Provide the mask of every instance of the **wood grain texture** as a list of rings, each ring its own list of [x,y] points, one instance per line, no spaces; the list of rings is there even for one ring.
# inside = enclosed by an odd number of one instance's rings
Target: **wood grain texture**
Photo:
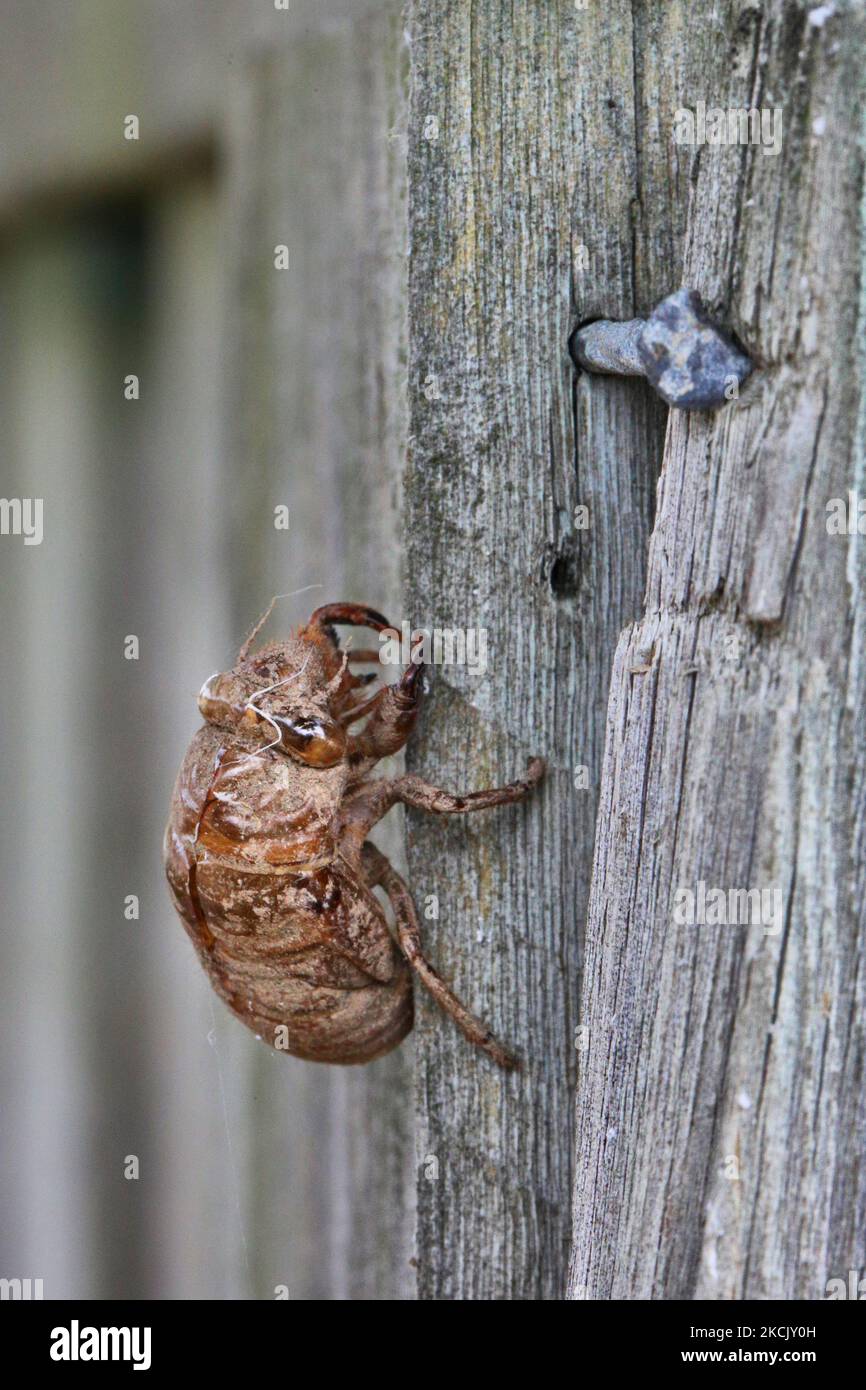
[[[838,6],[822,26],[810,23],[806,6],[775,0],[762,6],[688,6],[690,24],[717,28],[717,57],[703,77],[679,88],[676,105],[781,107],[785,132],[778,156],[750,147],[695,150],[683,279],[735,327],[761,368],[736,402],[709,417],[671,413],[651,549],[645,616],[624,632],[614,663],[587,941],[583,1009],[589,1048],[580,1056],[572,1298],[823,1298],[827,1280],[864,1265],[863,695],[863,562],[860,538],[828,535],[826,503],[863,483],[862,143],[864,16],[862,5]],[[703,881],[710,889],[779,891],[763,925],[677,925],[674,895]]]
[[[482,679],[455,665],[436,669],[426,713],[408,756],[411,768],[452,789],[473,789],[512,778],[535,752],[549,761],[547,782],[527,807],[448,824],[409,814],[409,877],[419,903],[437,894],[440,916],[423,924],[430,955],[469,1005],[525,1057],[522,1075],[504,1080],[473,1054],[433,1007],[418,1000],[418,1296],[436,1299],[550,1299],[564,1296],[567,1258],[581,933],[587,905],[610,664],[620,630],[639,612],[665,412],[640,382],[575,378],[567,343],[578,322],[601,315],[630,316],[673,288],[685,225],[666,214],[684,177],[675,149],[642,148],[644,115],[670,62],[684,63],[690,50],[669,42],[667,12],[645,18],[628,4],[523,6],[418,0],[408,9],[412,75],[409,128],[411,437],[406,489],[407,618],[417,625],[487,629],[490,665]],[[635,85],[635,47],[647,58]]]

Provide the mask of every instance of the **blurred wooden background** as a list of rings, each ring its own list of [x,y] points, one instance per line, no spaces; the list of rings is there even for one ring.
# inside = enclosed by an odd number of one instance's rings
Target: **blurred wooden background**
[[[4,4],[0,86],[3,495],[45,498],[45,541],[37,548],[7,536],[0,548],[4,597],[3,727],[2,1270],[7,1277],[43,1277],[47,1297],[270,1297],[283,1284],[292,1298],[405,1297],[412,1287],[412,1044],[367,1069],[319,1069],[270,1054],[231,1022],[209,992],[165,896],[159,846],[175,767],[198,721],[194,697],[204,676],[229,664],[242,636],[271,595],[319,583],[324,588],[281,602],[272,630],[298,622],[323,598],[350,596],[397,614],[400,604],[399,482],[405,443],[405,65],[399,5],[330,3],[279,10],[236,3],[101,0],[88,6]],[[290,532],[274,529],[276,505],[291,506]],[[140,920],[124,920],[125,895],[140,896]],[[275,245],[290,246],[290,270],[274,269]],[[125,635],[140,637],[140,660],[124,660]],[[127,114],[140,117],[140,140],[122,138]],[[140,376],[140,400],[124,399],[126,374]],[[124,1178],[125,1156],[139,1156],[140,1179]]]

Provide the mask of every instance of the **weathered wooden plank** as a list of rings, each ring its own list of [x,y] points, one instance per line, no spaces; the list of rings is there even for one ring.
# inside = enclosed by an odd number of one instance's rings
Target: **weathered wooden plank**
[[[675,147],[658,148],[643,133],[667,64],[687,60],[683,46],[670,48],[668,12],[648,17],[625,4],[524,6],[419,0],[410,7],[412,90],[409,127],[411,452],[407,476],[408,617],[417,626],[486,629],[490,669],[479,679],[457,666],[438,670],[410,765],[436,782],[459,789],[494,784],[519,774],[529,754],[544,753],[551,770],[533,805],[449,826],[414,813],[409,816],[409,860],[417,899],[438,895],[440,917],[423,924],[430,954],[461,995],[525,1056],[523,1075],[503,1080],[421,999],[418,1037],[419,1293],[424,1298],[559,1298],[565,1289],[571,1174],[570,1143],[582,924],[587,904],[610,663],[621,627],[639,611],[665,414],[640,382],[575,379],[567,348],[570,331],[588,317],[633,315],[669,290],[686,218],[664,216],[682,176]],[[652,52],[634,85],[635,43]]]
[[[718,61],[678,97],[683,106],[781,107],[785,126],[781,151],[773,157],[756,148],[706,147],[696,153],[684,278],[733,323],[762,368],[737,403],[708,418],[671,413],[651,551],[645,618],[624,632],[613,670],[583,995],[588,1050],[581,1055],[571,1295],[594,1298],[822,1298],[828,1279],[864,1265],[863,1066],[862,766],[857,729],[862,720],[862,560],[857,539],[828,535],[825,504],[862,480],[862,359],[844,346],[861,338],[863,152],[859,138],[865,32],[862,6],[839,7],[810,17],[805,6],[777,0],[761,9],[729,7]],[[740,924],[679,924],[673,909],[703,882],[708,890],[767,892],[762,922],[739,899],[724,907]],[[710,23],[710,7],[689,6],[690,24]]]

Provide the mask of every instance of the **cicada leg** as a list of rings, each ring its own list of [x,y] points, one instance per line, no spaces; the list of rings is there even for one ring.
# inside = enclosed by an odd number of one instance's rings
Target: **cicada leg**
[[[468,1040],[484,1052],[498,1065],[507,1071],[518,1068],[520,1064],[496,1039],[487,1025],[473,1015],[446,984],[424,955],[416,909],[406,883],[377,847],[368,842],[363,848],[362,862],[370,887],[381,885],[387,895],[394,913],[399,945],[410,967],[446,1014],[453,1019]]]

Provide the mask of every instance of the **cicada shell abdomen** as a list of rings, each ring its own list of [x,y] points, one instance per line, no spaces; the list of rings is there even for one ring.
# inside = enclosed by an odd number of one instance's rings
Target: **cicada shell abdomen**
[[[301,778],[278,750],[260,754],[207,725],[195,735],[178,775],[166,839],[167,874],[177,909],[216,991],[242,1022],[273,1046],[303,1059],[340,1063],[367,1062],[395,1047],[412,1028],[411,974],[392,940],[380,905],[354,869],[336,856],[329,838],[327,810],[331,799],[321,783]]]

